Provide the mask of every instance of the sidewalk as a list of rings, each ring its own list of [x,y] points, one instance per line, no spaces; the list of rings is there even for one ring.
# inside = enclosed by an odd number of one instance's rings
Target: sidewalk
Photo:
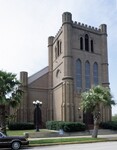
[[[56,132],[55,136],[54,134],[50,134],[50,136],[46,134],[45,133],[45,138],[43,134],[43,138],[42,136],[38,137],[30,137],[28,138],[29,142],[31,140],[36,140],[47,139],[51,139],[49,138],[54,139],[69,138],[77,138],[88,137],[92,137],[92,130],[89,131],[76,133],[64,133],[61,135],[60,136],[59,132]],[[116,131],[106,130],[99,130],[98,134],[98,138],[107,138],[109,140],[117,140],[117,132]],[[39,135],[43,133],[39,132],[37,133],[35,133]]]

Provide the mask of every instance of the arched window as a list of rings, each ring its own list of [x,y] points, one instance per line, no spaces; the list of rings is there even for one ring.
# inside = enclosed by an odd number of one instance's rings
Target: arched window
[[[56,77],[59,78],[61,71],[58,69],[56,72]]]
[[[88,51],[89,51],[89,38],[87,34],[85,36],[85,50]]]
[[[59,40],[58,39],[55,49],[55,58],[59,57],[62,52],[62,42]]]
[[[93,66],[93,79],[94,85],[98,85],[98,64],[95,62]]]
[[[55,59],[57,59],[58,55],[57,47],[55,47]]]
[[[91,52],[94,52],[93,40],[91,40]]]
[[[91,87],[90,78],[90,64],[87,60],[86,62],[85,65],[85,88],[88,89]]]
[[[62,52],[62,42],[60,40],[60,42],[59,45],[60,43],[59,47],[60,55]]]
[[[81,36],[80,41],[80,49],[83,50],[83,38]]]
[[[81,60],[79,58],[76,62],[76,87],[79,91],[82,87],[82,67]]]
[[[59,41],[57,41],[57,45],[58,57],[59,55]]]

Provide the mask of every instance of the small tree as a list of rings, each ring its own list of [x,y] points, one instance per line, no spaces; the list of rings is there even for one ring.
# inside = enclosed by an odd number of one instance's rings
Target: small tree
[[[111,105],[115,105],[115,101],[113,99],[112,101],[112,96],[110,92],[110,89],[106,87],[103,87],[99,85],[97,86],[96,86],[92,88],[88,91],[82,93],[81,97],[82,101],[81,104],[85,113],[86,112],[88,111],[92,113],[93,114],[94,124],[94,128],[93,132],[92,137],[97,138],[98,132],[98,128],[100,120],[100,112],[101,106],[106,106],[111,107]]]
[[[19,87],[21,83],[17,80],[16,75],[16,74],[11,73],[4,71],[0,71],[0,103],[1,115],[0,113],[1,119],[1,128],[2,132],[6,134],[6,107],[8,108],[10,106],[13,108],[17,107],[20,102],[23,90],[22,92],[22,89],[21,91]]]

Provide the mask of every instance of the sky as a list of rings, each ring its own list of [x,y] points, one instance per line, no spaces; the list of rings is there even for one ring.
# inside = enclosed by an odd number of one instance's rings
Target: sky
[[[29,76],[37,72],[42,69],[48,65],[48,36],[55,36],[62,24],[62,16],[63,12],[71,12],[73,21],[81,22],[82,23],[93,26],[98,28],[102,23],[107,24],[108,38],[108,50],[109,72],[109,78],[111,91],[114,98],[117,103],[117,63],[116,59],[117,55],[117,44],[116,46],[117,40],[117,0],[0,0],[0,70],[2,70],[15,73],[19,76],[20,71],[27,71]],[[117,114],[117,106],[112,107],[112,114]]]

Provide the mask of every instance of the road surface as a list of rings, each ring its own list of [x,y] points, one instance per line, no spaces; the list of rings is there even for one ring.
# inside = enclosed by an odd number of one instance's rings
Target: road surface
[[[117,142],[115,141],[113,142],[103,142],[95,143],[81,144],[75,144],[61,145],[47,146],[33,147],[26,149],[24,150],[117,150]]]

